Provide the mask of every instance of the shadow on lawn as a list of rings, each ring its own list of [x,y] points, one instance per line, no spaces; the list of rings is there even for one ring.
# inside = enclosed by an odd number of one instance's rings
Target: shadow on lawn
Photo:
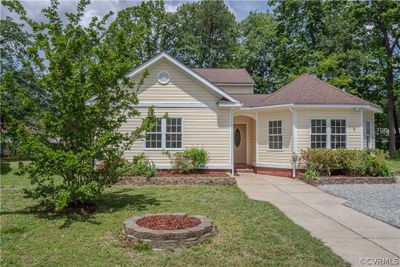
[[[97,214],[108,213],[113,213],[123,209],[129,207],[129,210],[133,210],[140,211],[144,210],[149,206],[160,205],[160,201],[155,198],[144,194],[132,194],[132,189],[121,189],[121,190],[105,193],[101,197],[96,203],[96,210],[92,213],[87,213],[85,214],[76,212],[60,213],[54,213],[40,205],[32,206],[22,210],[8,211],[4,211],[0,212],[0,215],[33,215],[50,220],[64,220],[64,221],[60,228],[67,228],[75,222],[85,222],[97,225],[101,224],[101,222],[95,219]]]
[[[1,175],[5,175],[9,173],[11,170],[12,172],[12,167],[11,169],[10,164],[9,162],[4,162],[2,158],[2,160],[0,166],[0,173]]]

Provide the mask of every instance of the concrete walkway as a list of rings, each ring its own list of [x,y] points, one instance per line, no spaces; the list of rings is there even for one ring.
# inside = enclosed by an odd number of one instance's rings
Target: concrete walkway
[[[235,177],[238,185],[251,199],[267,201],[278,207],[283,212],[293,221],[307,230],[315,237],[321,240],[337,254],[354,266],[369,266],[374,265],[385,266],[384,261],[392,261],[386,265],[400,266],[400,230],[394,227],[372,218],[352,209],[342,205],[346,200],[332,196],[315,187],[294,179],[247,173],[242,173]]]

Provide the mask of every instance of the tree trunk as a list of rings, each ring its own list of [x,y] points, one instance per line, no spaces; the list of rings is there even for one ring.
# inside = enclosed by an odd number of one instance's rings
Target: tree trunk
[[[394,156],[396,153],[396,146],[395,125],[395,97],[393,93],[393,75],[392,68],[388,67],[388,70],[386,78],[386,84],[388,92],[388,117],[389,139],[389,152],[390,156]]]

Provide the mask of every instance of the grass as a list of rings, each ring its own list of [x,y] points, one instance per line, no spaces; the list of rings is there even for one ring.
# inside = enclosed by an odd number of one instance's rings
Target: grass
[[[400,176],[400,158],[395,158],[391,159],[387,161],[389,168],[393,171],[395,175]]]
[[[187,186],[115,186],[107,190],[98,203],[99,211],[89,216],[84,216],[75,214],[59,215],[40,210],[37,206],[37,202],[23,197],[22,189],[31,185],[25,176],[15,175],[17,164],[13,162],[2,162],[1,199],[1,265],[78,266],[189,266],[283,266],[344,266],[345,262],[301,227],[297,226],[275,207],[266,202],[250,200],[235,186],[209,186],[203,185]],[[141,246],[126,243],[121,236],[122,222],[129,217],[140,214],[158,212],[186,212],[190,214],[203,214],[214,221],[218,234],[212,241],[177,252],[169,251],[153,252]]]

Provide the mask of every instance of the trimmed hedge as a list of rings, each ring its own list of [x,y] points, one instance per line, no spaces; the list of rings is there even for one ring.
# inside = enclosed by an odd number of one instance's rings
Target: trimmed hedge
[[[349,176],[364,176],[383,177],[392,176],[392,173],[386,163],[386,161],[389,157],[387,153],[381,150],[377,149],[354,150],[348,149],[340,149],[334,150],[322,148],[320,149],[314,149],[302,150],[300,160],[300,167],[306,170],[315,170],[322,175],[329,176],[333,173],[337,173]]]

